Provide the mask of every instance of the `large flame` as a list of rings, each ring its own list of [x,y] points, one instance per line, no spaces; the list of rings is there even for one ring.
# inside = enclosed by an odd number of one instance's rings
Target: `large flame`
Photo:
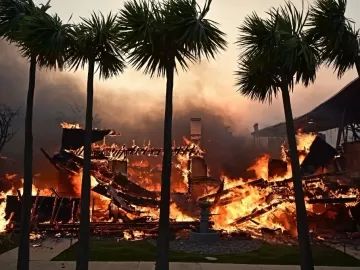
[[[292,181],[282,182],[292,177],[291,165],[287,156],[287,150],[285,141],[281,147],[283,160],[287,166],[285,174],[269,177],[268,164],[272,156],[266,153],[256,159],[253,165],[247,169],[253,171],[255,176],[253,179],[232,179],[223,174],[222,178],[224,182],[221,195],[219,200],[226,203],[217,205],[211,208],[211,214],[215,229],[230,232],[238,230],[245,230],[249,232],[254,232],[264,228],[286,231],[296,236],[295,203],[289,192],[276,192],[271,185],[260,187],[251,183],[262,179],[272,184],[280,182],[286,183],[281,187],[286,191],[292,191]],[[126,160],[128,165],[126,177],[136,184],[149,191],[156,192],[159,200],[161,188],[161,180],[159,176],[161,171],[161,164],[156,164],[150,159],[138,157],[132,160]],[[177,155],[173,165],[180,173],[179,180],[173,175],[171,186],[172,192],[186,194],[188,190],[190,169],[189,162],[192,157],[189,153]],[[92,191],[91,195],[92,201],[90,208],[97,215],[91,215],[94,221],[110,221],[107,215],[110,199]],[[299,161],[301,164],[309,152],[310,146],[316,138],[316,134],[306,134],[299,130],[297,134],[297,147],[299,154]],[[133,219],[144,217],[155,221],[159,219],[159,208],[133,206],[139,214],[127,214],[128,218]],[[170,219],[178,221],[195,221],[193,217],[181,207],[172,201],[170,205]],[[360,196],[359,191],[355,189],[350,189],[345,192],[328,190],[322,181],[311,184],[328,193],[332,198]],[[6,195],[17,193],[14,188],[4,193],[0,193],[0,232],[4,230],[8,222],[5,218]],[[73,188],[72,192],[77,196],[81,197],[82,172],[72,174],[69,179]],[[147,235],[145,231],[124,231],[124,238],[130,240],[138,239]],[[124,147],[113,144],[110,148],[103,144],[93,144],[93,149],[106,149],[112,153]],[[243,222],[237,223],[240,218],[256,213],[266,208],[267,211]],[[322,211],[319,207],[306,203],[307,210],[316,214]],[[200,147],[184,137],[186,145],[197,148],[198,155],[203,156]],[[63,128],[80,128],[80,125],[62,123]],[[99,184],[95,177],[91,176],[91,188]],[[208,189],[205,195],[215,194],[214,189]],[[33,185],[33,195],[36,196],[38,189]],[[347,206],[351,206],[356,203],[348,203]],[[145,148],[151,146],[149,142]],[[132,147],[136,147],[135,141]]]

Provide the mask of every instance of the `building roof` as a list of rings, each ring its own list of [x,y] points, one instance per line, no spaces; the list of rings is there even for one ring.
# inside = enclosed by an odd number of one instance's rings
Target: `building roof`
[[[355,123],[360,124],[360,77],[351,82],[329,99],[318,106],[309,112],[301,116],[294,119],[295,128],[304,130],[302,132],[319,132],[337,128],[340,124],[344,116],[344,112],[346,112],[346,120],[345,124]],[[254,134],[254,132],[251,134],[261,137],[279,137],[286,136],[286,129],[285,122],[284,122],[261,129]]]

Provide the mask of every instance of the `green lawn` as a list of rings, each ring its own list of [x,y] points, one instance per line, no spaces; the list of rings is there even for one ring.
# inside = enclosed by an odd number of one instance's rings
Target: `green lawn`
[[[12,249],[17,247],[18,245],[18,235],[11,234],[11,235],[0,234],[0,254],[2,254]]]
[[[92,240],[90,248],[90,260],[95,261],[154,261],[157,248],[146,241],[126,242],[122,241],[117,243],[113,240]],[[264,244],[258,250],[243,254],[239,254],[216,256],[211,256],[218,258],[217,263],[252,264],[285,265],[299,265],[299,251],[297,247]],[[313,253],[315,264],[319,266],[360,266],[360,261],[348,255],[336,250],[324,247],[313,247]],[[171,261],[178,262],[210,262],[202,255],[171,252],[170,257]],[[76,254],[77,244],[63,252],[53,259],[57,261],[72,261],[76,260]]]

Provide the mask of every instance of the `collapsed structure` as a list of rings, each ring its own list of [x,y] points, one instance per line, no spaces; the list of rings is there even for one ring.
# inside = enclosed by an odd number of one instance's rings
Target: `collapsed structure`
[[[275,232],[279,231],[296,236],[295,208],[290,163],[285,144],[282,148],[282,158],[274,159],[267,154],[262,155],[249,170],[254,171],[255,177],[250,179],[230,179],[224,175],[219,179],[212,178],[206,164],[206,152],[200,148],[201,136],[201,119],[195,117],[191,122],[190,140],[186,140],[183,146],[173,146],[173,168],[171,202],[171,227],[174,232],[184,230],[196,230],[200,227],[199,206],[208,205],[211,220],[208,224],[213,229],[227,233],[245,231],[253,236],[261,234],[265,230]],[[91,219],[92,232],[118,232],[125,233],[129,239],[157,233],[159,212],[161,167],[158,161],[151,161],[162,155],[163,149],[153,147],[149,144],[141,146],[107,145],[107,138],[120,135],[113,130],[93,130],[93,141],[91,157],[92,192]],[[344,173],[338,169],[338,151],[323,140],[321,136],[299,133],[297,138],[306,202],[311,230],[318,235],[325,231],[355,231],[360,220],[359,189],[352,183],[338,181]],[[72,197],[62,195],[60,189],[50,189],[45,196],[40,196],[40,190],[35,190],[33,198],[32,220],[33,228],[39,230],[55,230],[77,231],[79,227],[79,192]],[[51,156],[42,148],[43,154],[59,173],[60,177],[59,185],[82,177],[84,130],[78,126],[63,123],[62,145],[59,152]],[[7,224],[7,230],[17,230],[20,221],[21,191],[14,195],[8,195],[6,199],[5,219]]]

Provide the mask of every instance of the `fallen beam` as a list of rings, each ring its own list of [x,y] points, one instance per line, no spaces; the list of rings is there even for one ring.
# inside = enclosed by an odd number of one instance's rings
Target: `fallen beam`
[[[56,164],[56,163],[47,153],[43,148],[40,148],[41,151],[47,160],[53,165],[56,170],[61,171],[60,167]]]
[[[130,203],[134,205],[140,206],[151,207],[159,207],[159,201],[157,200],[150,199],[146,198],[136,197],[130,195],[122,192],[117,192],[113,189],[116,193],[117,194],[115,195],[125,201],[122,201],[127,204]],[[100,184],[91,189],[93,190],[92,191],[111,199],[111,194],[109,195],[108,191],[105,185],[100,185]],[[119,205],[118,206],[122,208],[122,207],[123,206]]]
[[[279,205],[287,201],[288,200],[283,200],[269,205],[261,209],[259,209],[248,215],[240,218],[238,218],[229,225],[235,226],[251,220],[264,214],[272,210]]]
[[[158,227],[158,222],[141,222],[137,223],[133,222],[129,223],[121,223],[99,222],[90,222],[90,229],[92,233],[108,231],[113,233],[122,232],[125,230],[130,230],[147,231],[156,230]],[[37,225],[37,232],[78,232],[80,227],[80,223],[71,223],[57,224],[41,223]],[[173,230],[181,230],[195,228],[193,227],[197,228],[201,225],[199,221],[193,221],[189,222],[171,222],[169,227]],[[20,229],[20,223],[13,223],[7,228],[7,232],[18,232]],[[213,226],[213,221],[209,223]]]
[[[308,199],[307,202],[309,204],[336,204],[347,203],[356,202],[360,199],[356,197],[347,197],[343,198],[339,197],[341,198],[316,198]]]

